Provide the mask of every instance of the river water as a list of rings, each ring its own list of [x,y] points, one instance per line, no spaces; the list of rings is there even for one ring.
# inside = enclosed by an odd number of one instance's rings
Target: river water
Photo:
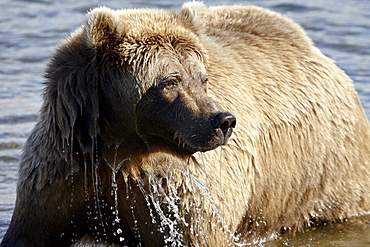
[[[20,1],[12,0],[0,0],[0,164],[0,241],[4,235],[10,221],[14,205],[17,176],[17,167],[22,146],[34,125],[42,102],[41,94],[42,90],[43,75],[46,65],[56,46],[72,31],[84,22],[86,11],[93,7],[101,5],[117,8],[156,8],[179,9],[183,1],[173,0],[150,1],[146,0],[109,0],[105,1],[89,0],[60,0],[56,1],[46,0]],[[203,1],[209,5],[232,4],[249,4],[269,8],[290,17],[303,26],[319,48],[328,56],[337,61],[338,65],[352,78],[366,112],[370,117],[370,0],[252,0],[248,1],[226,0],[224,1]],[[289,238],[271,244],[271,246],[370,246],[370,220],[366,217],[360,217],[341,224],[313,228]]]

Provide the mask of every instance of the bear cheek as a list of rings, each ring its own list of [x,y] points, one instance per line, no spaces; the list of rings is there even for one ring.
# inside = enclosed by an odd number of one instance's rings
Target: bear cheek
[[[169,138],[173,138],[169,132],[170,126],[166,124],[167,120],[172,114],[168,112],[167,108],[169,103],[155,90],[151,90],[146,93],[141,99],[138,103],[135,110],[135,116],[136,128],[138,135],[145,139],[151,136],[161,136]]]
[[[163,100],[167,101],[167,104],[172,104],[179,96],[179,91],[178,93],[179,87],[177,86],[173,86],[171,87],[167,87],[163,88],[161,92],[161,96],[163,97]]]

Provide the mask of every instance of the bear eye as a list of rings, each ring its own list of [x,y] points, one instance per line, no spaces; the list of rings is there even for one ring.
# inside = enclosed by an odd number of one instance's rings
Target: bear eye
[[[167,79],[164,83],[165,87],[173,87],[177,85],[178,85],[178,81],[175,79]]]
[[[181,79],[179,75],[174,75],[163,79],[162,80],[161,84],[166,88],[172,88],[178,86],[181,81]]]

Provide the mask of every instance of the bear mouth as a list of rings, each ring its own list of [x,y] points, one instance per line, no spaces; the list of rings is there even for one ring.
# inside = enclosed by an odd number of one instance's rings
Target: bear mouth
[[[185,137],[178,133],[176,133],[174,138],[173,139],[173,143],[183,152],[195,153],[196,152],[204,152],[212,150],[222,145],[226,145],[228,140],[228,138],[222,138],[216,133],[213,134],[209,140],[201,144],[200,145],[200,141],[188,140],[192,138],[185,136],[187,137]]]
[[[164,136],[152,136],[148,137],[145,141],[149,150],[151,153],[158,152],[167,152],[172,154],[176,154],[177,156],[184,157],[190,156],[197,152],[204,152],[212,150],[222,145],[226,145],[228,138],[221,138],[215,133],[206,140],[202,142],[198,140],[192,140],[190,136],[184,136],[177,132],[175,133],[173,138],[169,138]]]

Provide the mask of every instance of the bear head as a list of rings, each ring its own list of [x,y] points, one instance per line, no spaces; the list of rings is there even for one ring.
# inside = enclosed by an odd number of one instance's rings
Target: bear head
[[[187,156],[199,151],[208,151],[226,143],[236,123],[235,117],[207,95],[207,54],[191,21],[190,12],[179,13],[139,10],[114,10],[103,7],[91,11],[86,25],[79,29],[62,45],[49,66],[47,77],[49,81],[45,94],[48,102],[55,102],[53,115],[62,137],[67,140],[72,136],[83,151],[89,152],[96,137],[108,146],[122,146],[129,155],[158,152],[168,152],[181,156]]]

